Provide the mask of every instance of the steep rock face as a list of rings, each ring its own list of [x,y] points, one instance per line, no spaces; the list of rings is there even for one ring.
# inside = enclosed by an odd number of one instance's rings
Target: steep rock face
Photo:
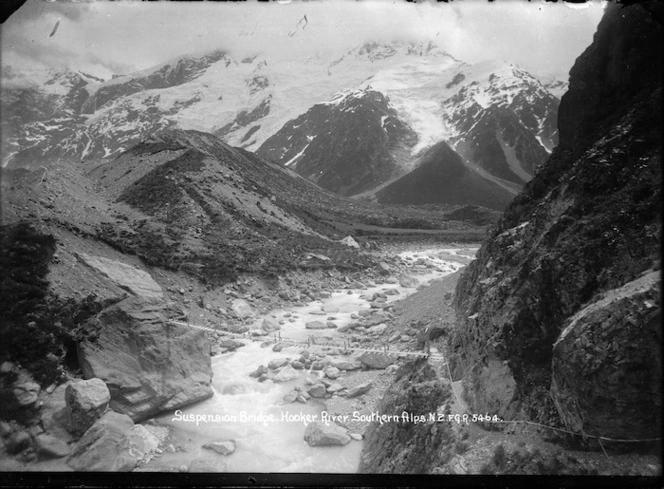
[[[657,305],[661,292],[661,277],[659,272],[651,272],[619,288],[609,291],[574,315],[566,324],[553,349],[551,393],[559,414],[567,427],[577,432],[619,438],[628,432],[631,438],[651,438],[655,431],[661,431],[662,392],[661,329],[661,310]]]
[[[432,148],[423,156],[419,165],[416,169],[376,193],[378,201],[384,203],[412,203],[419,204],[432,203],[463,204],[476,205],[498,210],[504,209],[511,200],[513,196],[510,192],[492,181],[484,178],[476,171],[466,166],[460,156],[455,152],[444,142],[440,142]]]
[[[260,127],[259,123],[261,119],[269,114],[272,96],[268,95],[265,99],[261,100],[255,107],[239,111],[233,120],[214,132],[216,135],[222,138],[233,132],[246,127],[251,126],[240,141],[240,146],[244,147],[255,142],[252,137]]]
[[[572,319],[583,308],[595,307],[610,315],[613,305],[601,302],[602,293],[620,288],[650,270],[659,270],[659,245],[661,234],[661,78],[662,58],[660,25],[645,7],[610,4],[592,44],[577,61],[571,72],[570,90],[562,99],[559,117],[560,144],[545,165],[508,208],[498,226],[459,281],[455,302],[458,326],[452,341],[455,378],[464,377],[470,406],[478,412],[486,410],[507,418],[518,415],[547,422],[563,421],[572,429],[628,438],[657,426],[648,408],[659,404],[659,394],[645,385],[657,379],[652,360],[632,338],[650,330],[649,311],[659,307],[659,295],[651,292],[648,301],[618,307],[633,319],[617,325],[613,320],[606,323],[607,331],[625,330],[611,338],[598,331],[592,314]],[[517,386],[512,396],[490,392],[489,385],[495,374]],[[611,384],[605,391],[598,390],[596,367],[612,363]],[[633,406],[625,410],[615,396],[619,390],[632,394]],[[645,374],[639,388],[628,385],[635,370]],[[577,366],[575,382],[570,383],[570,371],[560,366],[566,363]],[[571,321],[575,324],[569,337],[556,341]],[[552,391],[558,410],[550,399],[553,361],[556,386]],[[584,337],[596,342],[584,357]],[[601,407],[598,422],[588,422]]]
[[[427,473],[435,464],[443,464],[447,458],[445,446],[454,444],[454,435],[450,423],[431,423],[400,419],[382,423],[374,421],[369,426],[366,433],[358,473]],[[378,410],[381,415],[401,415],[405,412],[428,420],[431,414],[436,418],[436,413],[450,396],[449,388],[443,384],[435,371],[424,360],[404,365],[397,373],[394,384],[386,391]]]
[[[77,255],[81,261],[94,270],[100,273],[121,288],[135,295],[155,299],[163,298],[163,293],[160,286],[156,283],[150,274],[133,266],[103,257],[95,256],[80,252]]]
[[[495,176],[515,183],[521,186],[530,180],[538,167],[549,157],[547,151],[536,139],[537,131],[527,129],[513,112],[505,108],[497,107],[485,110],[468,131],[463,142],[456,144],[459,150],[471,162]]]
[[[628,106],[631,100],[652,91],[653,86],[661,85],[661,31],[657,27],[656,14],[661,21],[661,11],[655,2],[646,2],[640,6],[625,8],[613,6],[611,15],[605,15],[595,40],[580,57],[571,70],[568,90],[562,99],[559,109],[559,132],[562,147],[571,147],[580,144],[597,133],[608,129],[616,116],[615,108]]]
[[[169,316],[169,310],[163,301],[138,297],[130,297],[100,312],[96,320],[100,332],[97,340],[84,342],[79,345],[79,360],[85,378],[97,377],[105,381],[111,393],[110,407],[117,412],[128,415],[135,421],[141,420],[161,411],[175,409],[207,398],[212,396],[211,379],[210,346],[202,332],[166,322]]]
[[[275,162],[287,166],[322,187],[344,195],[352,195],[376,186],[388,179],[399,167],[400,152],[403,159],[405,151],[415,144],[416,136],[406,124],[401,121],[385,96],[369,89],[340,94],[329,103],[316,105],[304,114],[288,123],[258,149],[257,154]]]
[[[508,180],[521,186],[531,178],[536,168],[542,164],[558,142],[556,123],[558,112],[558,99],[546,90],[536,78],[517,67],[494,62],[480,63],[470,71],[475,71],[468,81],[461,80],[461,88],[452,96],[442,102],[443,119],[449,132],[448,141],[471,164],[484,169],[494,176]]]

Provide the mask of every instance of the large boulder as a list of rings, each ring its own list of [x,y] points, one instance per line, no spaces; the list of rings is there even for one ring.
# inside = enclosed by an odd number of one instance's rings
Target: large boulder
[[[97,377],[103,380],[109,388],[111,396],[110,407],[116,411],[130,416],[136,421],[144,419],[159,412],[178,408],[212,396],[211,382],[212,374],[210,356],[210,345],[202,331],[167,322],[169,311],[165,302],[136,297],[129,297],[102,311],[97,317],[99,335],[95,341],[85,341],[79,345],[79,360],[84,376],[88,378]]]
[[[347,390],[346,395],[347,398],[352,398],[357,397],[368,392],[371,388],[373,384],[371,382],[367,382],[362,384],[358,385]]]
[[[70,431],[75,434],[81,435],[91,427],[107,410],[111,396],[109,390],[104,381],[98,378],[92,378],[88,380],[82,380],[68,385],[65,391],[65,400],[69,411]]]
[[[155,439],[148,443],[136,443],[143,438],[134,431],[134,423],[129,416],[109,411],[92,426],[74,446],[66,462],[68,466],[77,471],[131,471],[146,454],[146,450],[157,448],[158,443]]]
[[[79,251],[77,255],[82,262],[94,270],[99,272],[119,287],[130,292],[135,295],[147,298],[158,299],[163,297],[163,293],[161,287],[154,280],[150,274],[133,266],[107,258],[90,255]]]
[[[238,298],[233,300],[230,306],[231,314],[240,319],[246,319],[254,316],[254,312],[252,307],[246,300]]]
[[[335,358],[329,361],[329,365],[336,368],[340,370],[356,370],[361,367],[361,363],[357,362],[352,362],[346,359],[340,358]]]
[[[392,269],[388,264],[384,262],[380,262],[377,266],[376,268],[377,272],[381,275],[388,275],[391,273]]]
[[[441,448],[447,452],[455,437],[451,423],[378,422],[372,421],[364,434],[364,444],[357,473],[414,474],[428,473],[445,454],[441,454]],[[405,412],[415,416],[427,417],[450,399],[450,390],[445,384],[443,376],[424,360],[417,360],[404,365],[397,374],[394,382],[385,392],[376,410],[381,415],[399,415]]]
[[[23,408],[31,406],[37,402],[40,391],[40,386],[28,375],[24,375],[27,373],[22,369],[21,369],[18,380],[14,382],[13,388],[13,392],[15,399],[17,405]]]
[[[58,386],[49,393],[44,389],[40,395],[40,407],[39,414],[41,426],[43,427],[44,431],[64,441],[70,441],[73,437],[70,431],[70,415],[71,411],[66,402],[66,390],[72,381],[70,381]]]
[[[390,320],[389,316],[384,313],[380,312],[372,315],[367,320],[366,318],[365,323],[364,325],[368,327],[375,326],[384,323],[388,322]]]
[[[359,249],[360,247],[359,243],[351,236],[349,235],[339,241],[341,242],[340,243],[345,245],[349,247]]]
[[[203,448],[211,450],[221,455],[227,456],[235,452],[236,444],[234,440],[223,440],[213,442],[203,445]]]
[[[333,366],[328,366],[328,367],[324,369],[324,373],[327,378],[334,380],[340,377],[340,370],[337,368]]]
[[[40,458],[44,459],[51,458],[59,458],[64,457],[70,454],[70,448],[66,442],[54,436],[43,433],[35,436],[35,443],[37,452]]]
[[[138,461],[146,461],[150,458],[150,455],[154,454],[159,447],[160,441],[155,435],[144,426],[140,424],[135,424],[127,434],[124,445],[125,449],[137,457]]]
[[[397,358],[393,355],[390,355],[386,353],[375,352],[366,352],[358,357],[358,360],[366,367],[370,369],[384,369],[395,362]]]
[[[305,329],[325,329],[327,328],[326,324],[320,321],[310,321],[305,323]]]
[[[400,275],[398,281],[399,279],[399,284],[401,287],[408,288],[416,288],[419,284],[418,280],[415,278],[411,276],[407,275]]]
[[[262,328],[266,333],[270,333],[281,330],[281,326],[275,319],[269,318],[265,318],[262,323]]]
[[[262,376],[263,375],[267,374],[268,370],[264,365],[259,365],[256,370],[250,373],[249,374],[250,377],[254,378],[258,378]]]
[[[317,383],[313,385],[307,391],[310,396],[316,398],[325,398],[326,394],[326,390],[325,386],[321,383]]]
[[[367,333],[373,335],[379,335],[383,334],[386,330],[388,325],[384,324],[378,324],[380,325],[373,326],[369,328],[368,327]]]
[[[585,307],[571,318],[554,346],[551,394],[561,418],[569,430],[576,432],[613,438],[630,439],[648,438],[661,429],[662,393],[662,365],[657,360],[661,354],[661,326],[660,273],[653,272],[605,294],[603,298]]]
[[[279,371],[272,379],[275,382],[287,382],[296,379],[301,375],[290,365],[284,365]]]
[[[304,435],[304,439],[311,447],[318,446],[342,446],[348,444],[351,439],[346,430],[343,428],[333,423],[313,422],[308,424]]]
[[[285,357],[281,357],[270,360],[268,363],[268,367],[271,369],[277,369],[289,363],[289,359]]]

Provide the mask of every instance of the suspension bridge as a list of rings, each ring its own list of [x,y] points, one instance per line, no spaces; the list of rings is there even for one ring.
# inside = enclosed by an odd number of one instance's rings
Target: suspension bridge
[[[167,322],[191,328],[206,331],[218,335],[231,337],[254,342],[267,343],[281,343],[292,346],[298,346],[309,349],[338,348],[343,351],[395,355],[400,358],[426,358],[430,361],[439,362],[445,362],[444,356],[433,349],[428,353],[424,351],[413,351],[401,350],[386,342],[381,347],[375,348],[365,348],[354,345],[347,340],[339,341],[332,340],[313,335],[308,336],[307,340],[301,340],[282,336],[280,332],[276,332],[271,334],[267,333],[259,336],[252,336],[249,332],[243,333],[235,333],[223,330],[216,329],[192,323],[173,320],[168,320]]]

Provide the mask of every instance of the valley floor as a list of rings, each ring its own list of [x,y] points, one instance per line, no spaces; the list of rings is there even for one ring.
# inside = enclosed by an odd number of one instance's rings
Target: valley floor
[[[661,474],[660,457],[651,450],[622,454],[609,446],[605,454],[598,448],[593,451],[582,451],[551,437],[550,430],[521,427],[489,432],[475,423],[464,424],[452,421],[457,451],[451,459],[429,469],[429,474],[546,474],[569,475],[629,475],[652,476]],[[453,296],[459,272],[449,273],[442,278],[428,281],[399,300],[395,297],[378,308],[384,316],[386,327],[371,331],[362,317],[355,317],[359,322],[344,335],[349,343],[358,346],[360,337],[367,337],[361,344],[362,348],[382,347],[389,341],[391,350],[422,352],[421,334],[431,325],[442,325],[445,330],[441,337],[432,342],[430,364],[437,370],[440,380],[452,386],[454,394],[450,412],[461,415],[466,413],[461,381],[452,382],[449,371],[436,357],[444,352],[447,333],[454,325]],[[272,317],[286,324],[302,320],[301,308],[346,288],[350,296],[351,287],[372,291],[376,287],[395,285],[407,270],[424,275],[436,270],[431,260],[431,243],[391,243],[376,252],[386,265],[384,274],[356,272],[351,278],[332,271],[310,273],[290,278],[291,290],[299,289],[302,298],[286,301],[259,280],[244,278],[241,290],[230,286],[223,292],[230,297],[243,297],[260,311],[260,317]],[[333,394],[319,400],[311,400],[308,404],[319,405],[334,417],[348,415],[350,420],[342,424],[360,441],[369,423],[365,420],[353,420],[353,412],[366,417],[377,411],[383,394],[393,381],[397,367],[343,371],[338,381],[346,390],[371,382],[368,393],[352,398]],[[168,419],[170,414],[146,422],[144,426],[160,440],[160,447],[137,467],[136,471],[182,472],[202,470],[237,471],[230,463],[191,466],[191,459],[200,458],[203,441],[184,437]],[[218,309],[213,297],[199,297],[204,292],[175,277],[156,274],[155,277],[174,299],[189,307],[191,322],[210,325],[219,321]],[[0,460],[0,471],[70,471],[63,459],[25,463],[12,459]],[[310,460],[287,471],[304,472],[326,471],[351,472],[358,460],[362,442],[351,441],[352,449],[342,452],[349,462],[337,470]],[[218,361],[223,362],[252,344],[242,340],[234,344],[224,335],[211,333]],[[439,244],[434,256],[449,263],[454,262],[459,266],[469,263],[476,249],[462,246],[454,253],[446,252]],[[341,360],[349,359],[348,352],[328,347],[320,356],[312,358]],[[226,330],[255,321],[228,317]],[[245,389],[247,380],[254,383],[243,372],[233,389]],[[276,342],[268,338],[260,347],[270,353]],[[302,444],[302,434],[298,432],[290,443]],[[290,347],[283,352],[301,354],[302,348]],[[402,355],[395,365],[406,363],[409,359]],[[329,451],[333,447],[315,447],[314,451]],[[411,258],[402,261],[403,253],[412,253]],[[284,384],[279,396],[291,388]],[[228,388],[228,384],[214,386],[220,390]],[[406,450],[418,450],[415,442]],[[423,258],[413,267],[418,255]]]

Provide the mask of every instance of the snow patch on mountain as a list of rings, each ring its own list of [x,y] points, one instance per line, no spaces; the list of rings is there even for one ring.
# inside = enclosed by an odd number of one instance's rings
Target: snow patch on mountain
[[[304,146],[302,150],[286,162],[283,164],[288,167],[289,167],[296,163],[299,158],[303,155],[310,144],[308,144]]]

